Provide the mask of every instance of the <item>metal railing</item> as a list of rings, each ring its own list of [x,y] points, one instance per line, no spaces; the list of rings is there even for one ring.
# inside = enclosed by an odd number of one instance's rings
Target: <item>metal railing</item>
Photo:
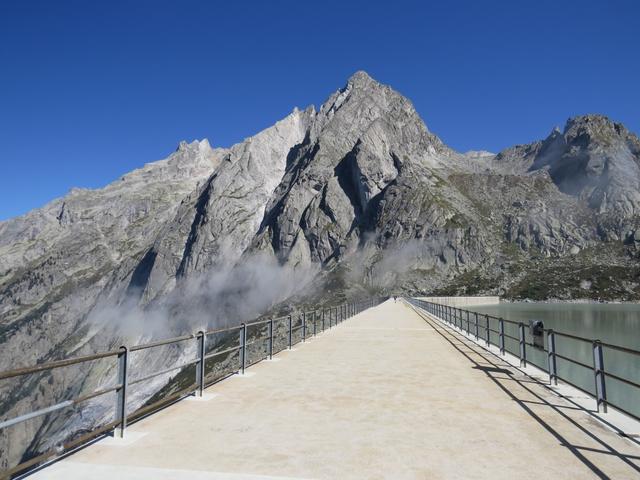
[[[0,431],[34,418],[60,411],[108,394],[116,394],[113,421],[73,438],[61,446],[30,458],[0,473],[0,478],[7,478],[36,466],[53,457],[82,445],[99,436],[113,431],[117,437],[124,437],[128,422],[141,418],[189,395],[202,396],[205,388],[232,374],[244,374],[245,369],[280,352],[325,330],[330,329],[345,320],[384,301],[382,297],[369,299],[301,312],[295,318],[291,315],[245,323],[232,327],[210,330],[129,347],[122,346],[118,349],[0,372],[0,380],[3,380],[104,359],[116,359],[117,379],[115,384],[78,397],[8,419],[0,421]],[[192,341],[195,341],[196,358],[150,373],[146,373],[135,377],[130,364],[130,355],[135,352]],[[127,394],[130,387],[173,372],[188,372],[195,364],[195,372],[189,385],[169,394],[158,400],[142,406],[131,413],[127,412]],[[233,372],[208,380],[207,371],[213,370],[207,366],[224,355],[231,360],[238,354],[238,363]],[[207,345],[212,337],[223,337],[223,341],[213,344],[224,348],[207,351]],[[283,330],[284,341],[277,346],[278,330]],[[251,345],[259,353],[258,358],[251,360]],[[66,438],[74,437],[72,431]]]
[[[545,341],[543,346],[536,345],[528,340],[524,323],[450,306],[407,297],[409,303],[426,311],[438,319],[488,345],[497,346],[501,355],[509,353],[519,358],[520,366],[525,368],[529,362],[548,374],[550,384],[557,385],[560,380],[594,397],[597,412],[607,412],[608,405],[640,421],[640,411],[631,411],[623,405],[620,399],[612,399],[607,394],[607,378],[634,389],[634,393],[640,401],[640,381],[636,370],[632,378],[605,369],[604,354],[605,349],[620,355],[630,356],[640,363],[640,351],[592,339],[544,328]],[[592,372],[593,386],[592,390],[570,375],[560,373],[558,366],[558,359]],[[570,348],[559,352],[557,339],[589,345],[592,352],[592,363],[570,356]],[[533,361],[527,356],[533,353],[543,353],[544,361]],[[626,363],[624,359],[618,358],[617,364]],[[635,403],[640,407],[640,402]]]

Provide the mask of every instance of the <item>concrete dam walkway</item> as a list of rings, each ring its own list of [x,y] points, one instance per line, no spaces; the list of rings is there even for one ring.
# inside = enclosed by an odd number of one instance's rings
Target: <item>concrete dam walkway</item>
[[[183,400],[130,426],[125,439],[105,438],[32,475],[34,479],[60,480],[93,479],[197,479],[344,479],[348,478],[439,479],[640,478],[640,447],[637,440],[608,428],[587,411],[446,326],[403,302],[391,300],[366,311],[312,339],[248,369],[244,376],[233,376],[207,389],[204,397]]]

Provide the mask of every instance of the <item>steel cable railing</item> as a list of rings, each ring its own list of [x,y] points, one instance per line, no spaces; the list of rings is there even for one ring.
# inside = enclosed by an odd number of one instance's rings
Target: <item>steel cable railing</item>
[[[521,368],[531,363],[548,374],[550,383],[556,385],[560,380],[594,397],[597,411],[607,412],[608,405],[640,421],[640,409],[636,410],[622,405],[622,402],[607,395],[607,379],[613,380],[632,388],[639,401],[634,403],[640,408],[640,381],[637,377],[629,378],[606,370],[604,360],[604,348],[617,353],[640,358],[640,351],[629,348],[544,328],[542,330],[546,336],[546,345],[537,345],[527,340],[524,323],[493,316],[451,306],[408,297],[408,302],[414,306],[420,308],[450,326],[478,340],[482,338],[487,346],[496,345],[502,355],[509,353],[519,358]],[[593,363],[589,364],[584,361],[569,356],[569,349],[562,354],[558,352],[557,337],[591,346]],[[566,374],[558,373],[558,359],[591,371],[594,383],[594,389],[584,388],[579,379]],[[547,362],[532,362],[528,357],[529,352],[542,352]],[[507,328],[511,328],[511,332],[517,332],[517,336],[505,332]],[[499,328],[491,328],[491,321]],[[494,340],[490,335],[495,332]]]
[[[335,306],[303,311],[299,314],[254,321],[232,327],[209,330],[129,347],[123,346],[119,349],[0,372],[0,380],[4,380],[105,359],[116,359],[117,369],[117,383],[111,386],[11,418],[0,420],[0,431],[41,416],[51,414],[110,393],[116,393],[116,402],[113,421],[78,436],[70,431],[68,437],[73,439],[55,449],[42,453],[0,472],[0,478],[10,478],[64,452],[82,445],[101,435],[114,431],[119,438],[124,436],[128,422],[148,415],[188,395],[202,396],[205,388],[227,377],[229,373],[208,380],[207,371],[214,370],[207,361],[217,359],[226,355],[227,360],[232,360],[234,355],[238,355],[238,363],[229,374],[244,374],[245,369],[301,342],[305,342],[309,336],[314,336],[369,308],[376,306],[387,298],[376,297]],[[196,358],[133,378],[130,369],[130,355],[134,352],[142,351],[196,340]],[[193,377],[186,387],[144,406],[128,414],[127,392],[130,387],[173,372],[185,372]],[[223,336],[223,349],[208,351],[207,346],[209,339]],[[286,342],[277,344],[278,330],[283,326],[280,333]],[[189,369],[195,365],[195,373]],[[300,336],[294,333],[301,331]]]

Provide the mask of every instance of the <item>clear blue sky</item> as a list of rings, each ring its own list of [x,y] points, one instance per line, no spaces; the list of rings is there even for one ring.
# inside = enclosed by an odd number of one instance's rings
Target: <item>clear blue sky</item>
[[[481,149],[496,151],[516,143],[524,143],[546,136],[554,125],[562,125],[569,116],[593,112],[604,113],[640,133],[640,2],[634,0],[530,1],[399,1],[251,1],[58,1],[0,0],[0,220],[21,214],[67,192],[72,186],[100,187],[144,163],[166,157],[181,140],[208,138],[214,146],[228,146],[274,123],[297,106],[318,105],[356,70],[362,69],[410,98],[430,129],[457,150]]]

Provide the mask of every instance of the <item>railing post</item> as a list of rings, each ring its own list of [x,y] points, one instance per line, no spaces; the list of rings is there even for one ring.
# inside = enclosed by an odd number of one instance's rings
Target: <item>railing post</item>
[[[241,326],[241,363],[241,374],[244,375],[246,366],[246,346],[247,328],[245,323],[242,323]]]
[[[505,345],[504,322],[503,318],[499,318],[499,345],[500,353],[501,355],[505,355]]]
[[[486,345],[489,346],[490,346],[490,329],[489,318],[488,314],[485,314],[485,318],[486,324],[485,326],[486,330]]]
[[[323,308],[322,311],[322,330],[324,333],[325,327],[325,308]]]
[[[315,337],[317,333],[317,310],[314,310],[313,315],[313,336]]]
[[[273,345],[274,329],[273,327],[274,323],[273,318],[270,318],[269,323],[269,358],[271,361],[273,354]]]
[[[524,324],[519,322],[519,341],[520,363],[520,367],[527,367],[526,356],[526,352],[525,335]]]
[[[478,340],[479,340],[479,328],[478,313],[476,312],[474,312],[475,316],[475,339]]]
[[[555,335],[554,331],[550,329],[547,333],[548,355],[548,360],[549,380],[550,384],[556,385],[558,384],[557,371],[556,352]]]
[[[306,340],[306,314],[303,310],[302,315],[302,323],[303,337],[302,341],[305,342]]]
[[[601,341],[597,340],[593,342],[594,369],[594,373],[596,392],[596,402],[597,412],[600,412],[600,407],[602,404],[603,413],[607,413],[607,402],[604,365],[603,352]]]
[[[292,315],[288,315],[288,349],[291,350],[292,346]]]
[[[199,331],[196,337],[197,341],[197,347],[198,361],[196,369],[197,396],[202,398],[203,394],[205,371],[205,345],[206,337],[204,331]]]
[[[116,391],[116,423],[118,421],[117,434],[120,438],[124,438],[127,422],[126,402],[128,379],[127,371],[128,367],[128,351],[127,347],[121,346],[117,357],[118,361],[118,381],[119,387]]]
[[[470,312],[468,309],[466,312],[466,316],[467,330],[466,328],[467,334],[471,335],[470,334]]]

